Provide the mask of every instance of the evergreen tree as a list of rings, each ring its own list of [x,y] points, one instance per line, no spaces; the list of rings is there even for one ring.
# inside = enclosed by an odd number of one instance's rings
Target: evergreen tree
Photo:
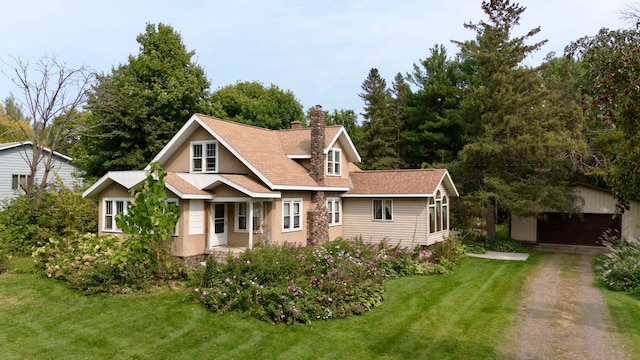
[[[541,47],[546,41],[539,42],[529,45],[524,42],[541,31],[539,27],[531,30],[522,36],[511,38],[512,32],[525,8],[508,0],[492,0],[482,2],[482,8],[490,20],[464,26],[476,32],[476,40],[458,43],[462,59],[470,61],[475,70],[461,105],[464,114],[477,114],[476,118],[469,118],[467,135],[471,141],[460,151],[457,182],[464,189],[466,202],[481,204],[485,210],[487,233],[489,240],[495,239],[495,227],[499,207],[513,216],[525,216],[538,215],[545,211],[575,212],[575,199],[568,187],[569,165],[565,155],[572,147],[570,135],[559,120],[543,106],[548,94],[536,69],[525,67],[520,64],[526,56]]]
[[[362,167],[368,169],[396,169],[402,167],[402,161],[398,152],[397,145],[398,121],[394,118],[391,110],[391,106],[393,99],[391,90],[387,88],[386,80],[381,77],[377,69],[373,67],[362,85],[363,92],[359,95],[365,102],[365,112],[363,115],[365,119],[362,127],[361,142],[363,148],[359,149],[363,162]]]
[[[100,176],[109,170],[139,169],[145,166],[186,121],[192,113],[206,111],[205,103],[210,85],[202,68],[190,61],[195,51],[187,51],[181,40],[181,36],[170,26],[161,23],[157,25],[147,24],[146,31],[138,36],[137,40],[140,45],[140,53],[136,56],[129,56],[128,64],[120,65],[112,70],[110,74],[98,76],[98,83],[90,93],[88,108],[92,113],[94,121],[105,121],[109,126],[100,128],[87,138],[87,156],[78,160],[79,167],[87,172],[88,176]]]
[[[442,44],[430,49],[431,55],[413,66],[414,70],[408,76],[408,80],[419,89],[412,96],[412,104],[403,136],[408,143],[407,161],[411,164],[422,165],[437,163],[447,163],[453,160],[463,145],[461,124],[457,121],[452,110],[457,109],[463,94],[462,87],[464,79],[460,63],[447,58],[446,50]]]

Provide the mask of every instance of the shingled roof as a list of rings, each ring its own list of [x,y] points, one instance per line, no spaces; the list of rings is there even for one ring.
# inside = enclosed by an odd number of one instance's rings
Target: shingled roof
[[[348,197],[371,196],[416,197],[423,197],[434,196],[438,187],[441,183],[448,189],[450,194],[458,197],[458,193],[446,169],[413,169],[411,170],[382,170],[356,171],[350,172],[352,184],[352,189],[342,196]]]

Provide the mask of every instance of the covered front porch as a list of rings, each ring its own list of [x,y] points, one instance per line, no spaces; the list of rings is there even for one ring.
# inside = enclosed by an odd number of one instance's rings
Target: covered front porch
[[[205,254],[212,254],[221,250],[227,252],[231,249],[251,249],[257,246],[271,243],[272,229],[272,200],[266,199],[241,198],[243,199],[226,199],[225,201],[215,200],[207,203],[208,223],[206,237]]]

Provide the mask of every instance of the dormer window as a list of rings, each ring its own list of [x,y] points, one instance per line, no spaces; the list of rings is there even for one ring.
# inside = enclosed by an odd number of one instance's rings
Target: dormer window
[[[218,141],[198,141],[196,142],[191,142],[191,172],[217,172],[218,166]]]
[[[330,149],[327,154],[327,175],[340,176],[341,174],[341,149]]]

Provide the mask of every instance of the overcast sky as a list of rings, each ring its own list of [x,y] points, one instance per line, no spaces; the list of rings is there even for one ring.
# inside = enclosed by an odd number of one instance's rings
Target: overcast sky
[[[429,49],[438,44],[444,44],[452,57],[458,49],[450,41],[474,39],[475,33],[462,27],[464,23],[486,19],[480,7],[481,0],[430,1],[426,0],[297,0],[211,0],[137,1],[23,0],[3,3],[0,24],[0,60],[15,65],[11,56],[33,63],[44,55],[54,55],[71,67],[87,65],[101,72],[109,72],[112,66],[127,63],[129,55],[138,55],[137,35],[144,32],[146,23],[166,23],[180,33],[187,49],[196,51],[193,61],[202,66],[212,85],[211,91],[238,81],[257,81],[292,91],[305,109],[320,103],[326,109],[354,109],[359,115],[364,104],[358,96],[363,82],[371,68],[377,67],[389,85],[397,72],[406,73],[412,70],[412,65],[429,56]],[[521,0],[527,8],[515,33],[519,35],[537,26],[541,26],[541,32],[534,40],[550,40],[542,49],[527,60],[531,65],[539,64],[548,52],[554,51],[559,55],[570,42],[586,35],[594,35],[602,27],[616,29],[628,26],[618,12],[636,0]],[[4,100],[11,92],[18,100],[23,95],[0,73],[0,99]],[[6,73],[11,69],[0,61],[0,69]]]

